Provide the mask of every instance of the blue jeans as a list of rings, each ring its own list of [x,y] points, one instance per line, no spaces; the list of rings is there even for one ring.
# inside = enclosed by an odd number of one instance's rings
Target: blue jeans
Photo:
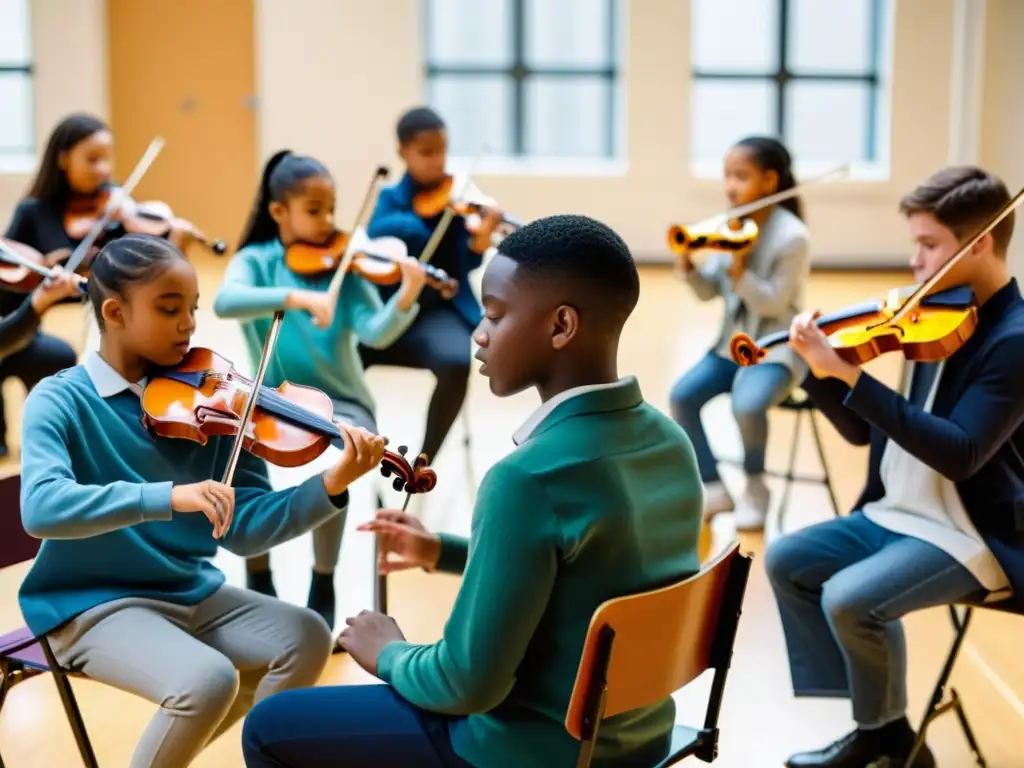
[[[743,467],[749,477],[764,473],[768,431],[767,410],[785,400],[792,390],[794,382],[792,372],[782,364],[768,363],[742,368],[731,360],[710,351],[699,363],[676,382],[670,396],[673,418],[687,433],[695,449],[702,481],[706,483],[719,481],[717,462],[711,451],[701,420],[701,409],[714,397],[728,392],[732,392],[732,410],[740,431],[744,453]]]
[[[282,692],[265,699],[252,709],[245,720],[242,737],[243,754],[247,768],[396,768],[408,766],[427,768],[472,768],[456,755],[450,743],[447,717],[426,712],[408,703],[388,685],[320,687]]]
[[[778,604],[787,644],[795,696],[851,698],[854,719],[861,727],[877,727],[904,717],[907,705],[906,683],[907,667],[905,638],[900,618],[913,611],[980,597],[986,592],[970,572],[943,551],[924,541],[890,532],[858,513],[805,528],[776,540],[765,554],[765,568]]]

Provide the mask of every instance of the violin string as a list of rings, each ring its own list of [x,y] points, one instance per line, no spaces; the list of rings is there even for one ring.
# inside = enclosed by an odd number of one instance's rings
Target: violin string
[[[330,437],[338,437],[342,434],[336,424],[306,409],[296,405],[285,398],[273,389],[264,385],[261,389],[257,403],[266,410],[273,410],[278,415]]]

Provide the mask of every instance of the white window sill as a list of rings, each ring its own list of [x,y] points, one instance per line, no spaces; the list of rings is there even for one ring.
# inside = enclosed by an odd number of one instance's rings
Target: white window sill
[[[0,175],[30,175],[35,171],[36,159],[34,153],[7,154],[0,153]]]
[[[886,182],[891,179],[891,169],[888,163],[851,163],[848,175],[844,177],[837,174],[822,181],[829,184],[842,183],[871,183]],[[691,163],[691,173],[694,179],[721,181],[723,177],[723,165],[721,159],[695,161]],[[797,163],[794,168],[798,184],[816,178],[836,169],[842,163]]]
[[[628,170],[628,161],[622,159],[534,158],[483,157],[477,158],[451,157],[449,161],[449,171],[455,173],[469,173],[474,176],[503,176],[608,178],[625,176]]]

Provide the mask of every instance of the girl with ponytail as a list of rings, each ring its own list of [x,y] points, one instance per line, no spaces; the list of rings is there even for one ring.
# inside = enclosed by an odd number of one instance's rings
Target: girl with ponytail
[[[767,440],[767,409],[784,401],[807,373],[806,366],[789,346],[777,346],[760,365],[740,369],[729,355],[729,341],[735,333],[744,332],[755,338],[788,329],[792,319],[803,310],[804,286],[810,270],[809,232],[803,221],[801,201],[796,196],[749,214],[760,230],[754,246],[742,258],[742,271],[733,269],[733,259],[710,260],[699,270],[685,253],[680,258],[680,274],[703,302],[721,296],[725,305],[723,323],[714,346],[700,362],[676,382],[671,393],[672,416],[686,430],[696,450],[705,491],[705,519],[734,509],[737,530],[762,530],[769,505],[769,493],[763,478]],[[739,141],[727,152],[724,163],[726,196],[730,207],[745,205],[796,186],[790,154],[780,140],[755,135]],[[733,413],[739,428],[744,451],[743,466],[747,477],[746,488],[738,505],[722,482],[701,421],[701,409],[712,397],[731,392]]]
[[[423,268],[416,259],[407,258],[400,263],[403,279],[398,291],[385,303],[374,285],[352,272],[345,276],[334,316],[327,291],[332,275],[309,277],[293,273],[285,263],[286,247],[295,242],[325,242],[335,231],[335,184],[327,168],[315,159],[281,150],[267,161],[253,208],[214,303],[217,316],[240,320],[251,360],[259,360],[275,312],[286,310],[275,349],[267,369],[265,384],[274,388],[285,381],[318,388],[333,398],[336,420],[376,432],[375,404],[366,383],[363,366],[357,352],[357,342],[372,348],[385,348],[394,342],[414,320],[419,312],[418,298],[426,280]],[[314,560],[308,603],[333,628],[335,617],[334,574],[340,551],[346,515],[340,514],[313,530]],[[276,594],[271,575],[269,553],[247,560],[248,588],[272,596]]]

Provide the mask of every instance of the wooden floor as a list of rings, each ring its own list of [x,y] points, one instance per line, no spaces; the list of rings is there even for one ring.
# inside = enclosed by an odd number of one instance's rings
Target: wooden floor
[[[743,545],[756,555],[721,718],[721,745],[718,765],[725,767],[778,766],[790,752],[826,743],[851,727],[849,708],[844,702],[793,699],[781,628],[762,566],[763,537],[742,536]],[[644,269],[641,302],[624,338],[620,374],[637,374],[648,401],[664,408],[672,381],[703,354],[718,330],[720,303],[699,304],[665,269]],[[1024,623],[1011,617],[979,615],[953,677],[991,767],[1021,766],[1020,734],[1024,728],[1024,659],[1015,651]],[[439,487],[416,508],[430,528],[467,532],[474,488],[487,468],[512,448],[510,435],[538,403],[532,392],[498,402],[489,392],[483,379],[474,375],[468,399],[469,454],[463,449],[464,422],[457,423],[436,465]],[[14,688],[0,714],[0,751],[7,768],[75,766],[78,759],[52,681],[44,675]],[[86,681],[74,683],[101,765],[125,766],[155,705],[99,684]],[[432,379],[427,373],[378,368],[370,371],[369,380],[378,402],[380,426],[394,444],[419,445]],[[340,620],[370,605],[371,585],[370,541],[353,527],[370,516],[376,487],[395,497],[382,478],[363,478],[354,490],[338,577]],[[391,611],[412,641],[430,641],[438,638],[459,583],[454,577],[401,574],[392,579]],[[908,619],[912,719],[918,720],[952,635],[945,612],[933,609]],[[812,276],[807,300],[827,310],[878,295],[903,276],[828,274]],[[864,478],[866,451],[848,446],[823,422],[826,451],[843,511],[854,501]],[[241,338],[236,325],[215,319],[209,309],[223,264],[212,260],[199,262],[204,292],[201,326],[195,341],[241,357]],[[273,551],[277,588],[283,599],[304,604],[312,555],[308,535]],[[965,768],[973,763],[954,718],[942,718],[932,729],[930,743],[943,768]],[[704,416],[715,451],[722,457],[739,456],[738,432],[724,397],[708,405]],[[827,518],[831,514],[823,487],[810,485],[793,488],[786,529]],[[223,768],[242,765],[238,725],[204,753],[194,765]],[[15,594],[25,569],[0,572],[0,632],[21,625]],[[794,425],[788,414],[772,414],[768,469],[779,468],[788,455]],[[679,722],[701,724],[709,681],[703,678],[678,695]],[[81,346],[81,310],[63,307],[45,320],[46,328]],[[326,685],[372,681],[346,658],[333,658],[320,683]],[[819,470],[809,430],[804,428],[797,464],[807,473]],[[10,382],[5,389],[12,438],[18,432],[21,391]],[[216,560],[234,584],[244,583],[241,560],[223,552]],[[896,358],[874,362],[868,369],[889,383],[896,380],[899,362]],[[716,547],[734,538],[729,516],[722,516],[715,524]],[[303,478],[315,468],[277,474],[276,483]],[[723,472],[727,483],[742,482],[728,467]]]

